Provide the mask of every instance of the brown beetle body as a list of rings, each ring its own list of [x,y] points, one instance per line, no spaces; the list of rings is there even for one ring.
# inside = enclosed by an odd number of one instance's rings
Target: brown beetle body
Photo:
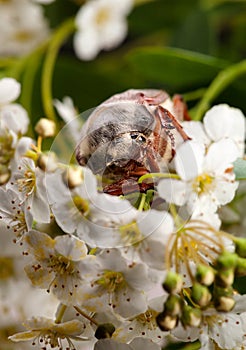
[[[105,192],[113,194],[121,194],[117,187],[121,187],[125,180],[130,179],[137,178],[146,173],[164,171],[167,165],[173,157],[177,144],[189,139],[183,130],[178,120],[182,120],[186,114],[186,109],[180,97],[174,97],[173,104],[167,93],[161,90],[127,90],[126,92],[115,95],[101,104],[92,112],[82,129],[81,139],[76,149],[76,157],[80,165],[85,165],[89,167],[94,174],[98,174],[106,178],[114,181],[114,184],[106,187]],[[176,113],[176,117],[172,114]]]

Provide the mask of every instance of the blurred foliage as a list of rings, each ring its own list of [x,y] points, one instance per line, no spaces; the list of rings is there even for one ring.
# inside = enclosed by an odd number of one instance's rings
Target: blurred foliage
[[[73,98],[76,106],[80,112],[96,105],[114,93],[130,88],[159,88],[166,89],[170,94],[182,93],[193,107],[202,96],[205,90],[220,71],[234,63],[244,59],[246,52],[245,36],[246,28],[246,1],[229,0],[210,0],[206,1],[190,0],[156,0],[148,1],[138,0],[133,10],[129,16],[129,31],[127,39],[118,49],[110,52],[102,52],[93,62],[84,62],[77,59],[73,53],[72,34],[61,48],[55,64],[52,86],[53,98],[62,99],[66,94]],[[30,64],[23,65],[17,72],[12,70],[7,73],[22,81],[23,87],[21,101],[31,114],[35,120],[44,114],[41,97],[40,88],[45,51],[40,55],[33,56]],[[64,20],[76,14],[82,1],[70,0],[60,0],[44,7],[46,15],[53,29],[57,28]],[[245,75],[230,84],[216,99],[214,103],[225,102],[240,108],[246,113],[246,101],[244,97],[246,92]],[[32,86],[31,96],[24,90],[27,85]]]

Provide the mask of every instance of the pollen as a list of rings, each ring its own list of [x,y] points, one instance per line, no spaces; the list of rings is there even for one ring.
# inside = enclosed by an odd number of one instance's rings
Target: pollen
[[[24,173],[24,175],[23,177],[18,179],[17,182],[19,192],[23,193],[27,196],[31,195],[35,190],[36,186],[36,178],[35,173],[32,169],[28,168]]]
[[[109,17],[109,13],[107,8],[101,8],[97,13],[95,17],[95,21],[97,25],[102,25],[107,22],[108,22]]]
[[[109,292],[114,292],[120,289],[125,286],[126,282],[125,281],[124,276],[121,272],[111,271],[106,271],[108,270],[104,271],[100,278],[95,283],[101,286]]]
[[[194,181],[192,186],[194,191],[199,195],[203,193],[207,193],[212,189],[213,185],[213,177],[210,175],[206,173],[205,173],[196,177]]]
[[[134,245],[135,245],[141,241],[142,241],[143,237],[143,236],[136,222],[132,222],[128,224],[121,226],[119,229],[122,239],[125,244]]]
[[[64,275],[65,274],[70,275],[76,272],[74,266],[73,262],[62,255],[56,255],[51,257],[48,267],[54,272],[60,275]]]

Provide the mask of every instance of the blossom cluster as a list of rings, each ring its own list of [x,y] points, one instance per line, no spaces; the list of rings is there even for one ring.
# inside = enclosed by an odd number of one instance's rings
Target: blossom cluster
[[[28,115],[21,105],[14,103],[20,92],[20,84],[13,79],[5,78],[0,81],[0,123],[1,165],[0,212],[1,236],[7,247],[1,255],[0,283],[5,285],[1,306],[9,308],[7,315],[8,323],[17,331],[21,330],[18,322],[24,321],[25,330],[9,336],[13,342],[31,341],[32,345],[45,349],[49,347],[63,349],[140,349],[159,350],[169,342],[199,340],[202,348],[243,349],[246,345],[246,321],[245,296],[238,293],[233,284],[235,276],[243,276],[246,272],[246,243],[242,237],[237,237],[223,230],[220,215],[221,207],[233,202],[239,184],[234,173],[234,161],[244,156],[245,120],[241,111],[226,105],[215,106],[206,113],[203,122],[187,121],[181,124],[190,139],[178,146],[166,173],[152,174],[155,187],[145,193],[134,193],[123,196],[112,196],[100,190],[100,180],[87,168],[61,162],[56,154],[43,148],[43,139],[55,136],[54,122],[42,118],[36,125],[37,140],[25,136],[28,128]],[[66,121],[75,117],[70,99],[67,105],[55,100],[58,111]],[[13,291],[16,287],[25,291],[26,295],[21,313],[17,300],[13,300]],[[18,277],[24,270],[33,287],[28,284],[23,287]],[[138,182],[147,181],[147,176],[142,176]],[[10,242],[13,238],[16,244],[12,249]],[[9,325],[0,323],[2,330]]]
[[[91,60],[95,58],[101,50],[110,50],[115,48],[125,39],[127,32],[127,22],[126,18],[133,6],[133,0],[91,0],[80,6],[74,20],[76,29],[74,37],[74,49],[77,57],[83,60]],[[0,2],[0,21],[1,25],[0,52],[1,56],[5,56],[9,57],[16,56],[21,56],[31,52],[44,43],[49,40],[51,29],[45,14],[44,8],[40,5],[46,5],[51,4],[55,0],[8,0]]]

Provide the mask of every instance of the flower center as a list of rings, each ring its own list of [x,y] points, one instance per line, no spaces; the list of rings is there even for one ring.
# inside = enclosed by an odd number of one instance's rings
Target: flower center
[[[101,8],[97,13],[95,19],[96,24],[100,26],[100,25],[104,25],[104,23],[105,23],[108,21],[109,17],[109,12],[107,8]]]
[[[125,282],[126,283],[123,275],[121,272],[111,271],[105,270],[102,275],[95,283],[103,287],[109,291],[107,292],[115,292],[115,291],[120,289],[125,286]]]
[[[196,178],[193,183],[193,190],[199,195],[203,193],[206,193],[210,191],[213,184],[213,177],[208,174],[204,173],[196,177]]]
[[[17,183],[19,192],[25,193],[27,197],[28,196],[31,195],[35,189],[36,185],[36,177],[34,171],[29,168],[24,173],[24,177],[17,180]]]
[[[60,275],[64,275],[65,274],[70,275],[74,273],[75,271],[73,262],[62,255],[55,255],[50,258],[50,261],[48,265],[54,272]]]
[[[137,321],[143,325],[141,326],[146,326],[148,329],[153,330],[157,328],[156,319],[157,314],[158,316],[158,312],[154,310],[150,309],[149,308],[146,312],[139,315],[136,318]]]
[[[89,201],[79,196],[74,196],[73,199],[73,201],[76,207],[81,214],[86,217],[87,216],[89,215],[90,209],[89,205]]]
[[[141,241],[143,238],[143,236],[136,222],[131,222],[131,223],[124,225],[119,228],[119,231],[121,235],[122,239],[124,243],[130,245],[134,245]]]
[[[19,42],[23,43],[29,41],[34,37],[33,33],[23,30],[24,31],[20,31],[16,33],[15,34],[14,39]]]

